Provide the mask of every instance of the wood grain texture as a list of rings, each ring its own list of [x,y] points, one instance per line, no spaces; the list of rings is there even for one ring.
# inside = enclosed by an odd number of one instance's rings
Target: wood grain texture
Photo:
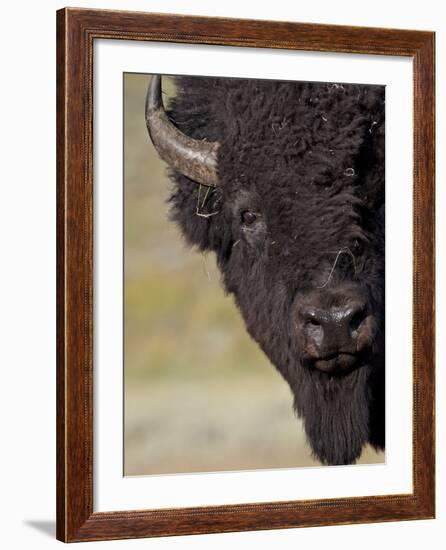
[[[432,32],[182,16],[66,8],[57,12],[57,469],[57,538],[64,541],[83,541],[173,535],[429,518],[434,517],[435,494],[434,455],[434,36]],[[250,504],[162,510],[148,510],[93,513],[93,398],[92,387],[93,365],[93,204],[92,97],[93,41],[98,38],[194,43],[369,54],[410,56],[414,64],[414,199],[413,366],[414,413],[413,418],[413,494],[369,497]]]

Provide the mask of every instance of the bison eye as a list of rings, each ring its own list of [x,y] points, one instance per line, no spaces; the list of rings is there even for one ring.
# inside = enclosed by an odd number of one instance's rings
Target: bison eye
[[[353,246],[353,252],[354,254],[359,256],[363,254],[364,252],[364,244],[361,242],[355,241],[354,245]]]
[[[257,217],[255,213],[251,211],[247,210],[243,212],[242,213],[241,215],[242,221],[245,225],[250,225],[256,221]]]

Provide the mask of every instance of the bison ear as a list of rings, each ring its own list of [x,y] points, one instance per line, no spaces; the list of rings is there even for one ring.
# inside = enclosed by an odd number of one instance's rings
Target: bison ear
[[[175,183],[175,188],[169,200],[170,206],[170,218],[179,225],[181,232],[188,244],[195,246],[202,251],[212,250],[219,252],[222,245],[222,239],[228,230],[225,226],[231,227],[231,223],[223,224],[224,215],[222,194],[220,188],[211,188],[197,183],[182,175],[175,173],[171,173],[171,178]]]

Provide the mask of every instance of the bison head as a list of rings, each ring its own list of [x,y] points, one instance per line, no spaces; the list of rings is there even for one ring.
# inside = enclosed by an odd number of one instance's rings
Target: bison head
[[[346,464],[355,462],[367,442],[378,448],[384,448],[384,88],[379,86],[186,77],[177,78],[178,93],[167,114],[161,101],[161,76],[154,76],[150,84],[146,106],[146,121],[151,138],[161,157],[170,165],[175,188],[170,199],[172,217],[179,225],[187,241],[201,250],[215,252],[226,290],[233,295],[249,332],[292,388],[295,411],[303,418],[308,440],[315,455],[325,464]]]

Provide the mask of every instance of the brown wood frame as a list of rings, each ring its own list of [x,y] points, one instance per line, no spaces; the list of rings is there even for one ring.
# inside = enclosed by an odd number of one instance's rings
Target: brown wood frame
[[[435,36],[433,32],[184,16],[66,8],[57,12],[57,538],[64,541],[83,541],[265,529],[432,518],[435,510],[434,435],[434,54]],[[92,388],[93,366],[93,227],[93,152],[92,143],[93,43],[96,38],[241,46],[401,56],[413,58],[414,78],[414,171],[413,194],[414,207],[413,302],[413,493],[409,494],[173,509],[108,512],[93,512],[93,397]]]

